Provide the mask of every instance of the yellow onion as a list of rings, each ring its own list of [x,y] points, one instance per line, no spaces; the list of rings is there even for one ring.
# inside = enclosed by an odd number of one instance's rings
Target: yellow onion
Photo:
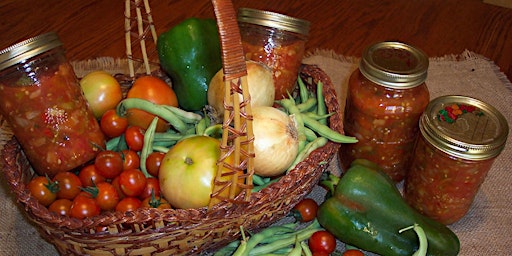
[[[275,92],[274,83],[271,70],[265,65],[252,61],[246,61],[248,86],[251,99],[251,107],[262,106],[272,106],[275,99]],[[210,81],[207,94],[208,103],[215,111],[214,116],[218,117],[222,117],[224,113],[224,104],[223,102],[225,94],[225,84],[223,79],[224,77],[223,69],[220,69]],[[242,96],[240,94],[240,100],[242,100]]]
[[[253,119],[254,143],[254,149],[255,153],[254,164],[255,174],[266,177],[276,176],[284,173],[293,162],[297,155],[299,146],[297,126],[294,119],[281,110],[272,107],[264,106],[261,106],[252,108]]]

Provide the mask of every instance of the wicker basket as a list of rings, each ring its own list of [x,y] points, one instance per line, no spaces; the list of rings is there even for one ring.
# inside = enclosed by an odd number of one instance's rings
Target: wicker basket
[[[141,209],[131,212],[107,212],[98,216],[81,220],[52,213],[29,193],[26,185],[35,174],[14,136],[4,147],[2,152],[3,172],[17,200],[24,208],[29,219],[34,222],[44,238],[55,246],[61,255],[167,255],[198,254],[205,251],[212,251],[240,237],[240,226],[253,231],[266,227],[286,216],[293,207],[310,192],[319,180],[321,175],[339,148],[339,144],[331,142],[313,152],[303,161],[277,182],[258,192],[250,194],[247,203],[239,204],[223,202],[211,208],[191,209]],[[329,118],[331,128],[342,132],[342,116],[331,79],[315,65],[303,65],[300,74],[310,90],[315,90],[317,81],[324,84],[323,91],[329,112],[336,113]],[[221,35],[221,40],[225,40],[220,24],[225,17],[224,9],[228,8],[226,14],[234,14],[231,1],[213,1]],[[223,58],[225,67],[234,65],[224,52]],[[222,46],[229,49],[238,48],[227,45]],[[235,59],[235,66],[239,65]]]

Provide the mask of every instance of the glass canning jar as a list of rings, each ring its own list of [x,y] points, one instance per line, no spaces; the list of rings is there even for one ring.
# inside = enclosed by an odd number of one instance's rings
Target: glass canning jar
[[[275,99],[288,98],[288,93],[292,94],[295,88],[299,70],[301,65],[305,50],[305,46],[309,32],[310,22],[300,19],[277,13],[266,11],[247,8],[240,8],[238,11],[238,20],[244,53],[247,60],[253,60],[265,64],[272,70],[275,88]]]
[[[420,129],[421,133],[414,151],[414,157],[404,185],[404,196],[407,202],[422,213],[444,224],[451,224],[462,218],[468,211],[479,189],[496,158],[504,148],[509,133],[509,129],[506,119],[493,107],[479,100],[464,96],[442,96],[431,101],[420,120]]]
[[[375,162],[396,182],[403,180],[410,162],[415,141],[418,135],[418,121],[430,99],[429,91],[425,83],[429,61],[425,54],[420,50],[409,45],[397,42],[381,42],[364,49],[359,67],[350,75],[344,117],[344,128],[346,134],[357,138],[359,142],[352,144],[343,144],[340,149],[339,158],[343,168],[347,168],[354,159],[362,158]]]
[[[51,177],[59,172],[68,171],[81,165],[94,158],[100,148],[104,148],[105,138],[84,97],[77,78],[72,67],[65,57],[61,42],[55,33],[47,33],[20,42],[0,51],[0,112],[7,121],[33,168],[38,174],[43,175],[47,174]]]

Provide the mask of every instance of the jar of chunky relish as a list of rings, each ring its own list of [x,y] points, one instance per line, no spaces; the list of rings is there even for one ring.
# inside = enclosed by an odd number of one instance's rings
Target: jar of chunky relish
[[[409,45],[397,42],[383,42],[372,45],[364,50],[359,66],[350,76],[347,94],[344,119],[344,128],[347,135],[356,137],[359,142],[352,144],[342,144],[339,153],[340,164],[346,169],[353,160],[360,158],[369,160],[377,164],[396,182],[403,180],[412,158],[412,151],[419,131],[418,124],[419,119],[430,99],[429,91],[425,83],[429,62],[427,56],[420,50]]]
[[[59,172],[68,171],[81,165],[94,158],[98,151],[105,146],[104,136],[85,99],[74,71],[65,57],[61,42],[55,33],[46,33],[18,43],[0,51],[0,114],[6,119],[34,170],[39,174],[53,176]]]
[[[473,98],[462,96],[443,96],[433,100],[428,106],[420,120],[420,127],[421,135],[415,148],[415,154],[404,185],[404,196],[407,202],[422,213],[444,224],[451,224],[461,219],[468,211],[480,187],[496,158],[504,148],[508,135],[509,129],[506,119],[493,107],[483,102]]]
[[[275,94],[276,99],[288,98],[288,93],[292,94],[295,88],[299,70],[301,65],[305,50],[305,45],[309,32],[310,22],[308,21],[272,12],[247,8],[240,8],[238,11],[238,20],[244,53],[247,60],[253,60],[264,64],[271,68],[273,74],[274,84],[276,89]]]

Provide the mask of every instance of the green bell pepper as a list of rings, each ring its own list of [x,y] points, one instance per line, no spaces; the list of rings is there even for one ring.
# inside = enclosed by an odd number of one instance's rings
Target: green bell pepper
[[[419,247],[418,239],[414,232],[410,231],[399,233],[400,229],[417,224],[423,229],[428,239],[428,246],[427,255],[441,255],[446,256],[459,254],[460,244],[458,237],[446,226],[422,215],[407,204],[392,180],[372,163],[367,161],[358,160],[353,162],[351,166],[339,180],[332,195],[319,206],[317,217],[320,224],[344,243],[372,252],[382,255],[412,255]]]
[[[171,78],[173,89],[177,96],[180,107],[188,111],[197,111],[202,109],[207,103],[207,92],[209,83],[212,78],[222,67],[222,63],[220,39],[216,22],[214,19],[210,19],[188,18],[159,36],[157,42],[157,50],[161,67]]]

